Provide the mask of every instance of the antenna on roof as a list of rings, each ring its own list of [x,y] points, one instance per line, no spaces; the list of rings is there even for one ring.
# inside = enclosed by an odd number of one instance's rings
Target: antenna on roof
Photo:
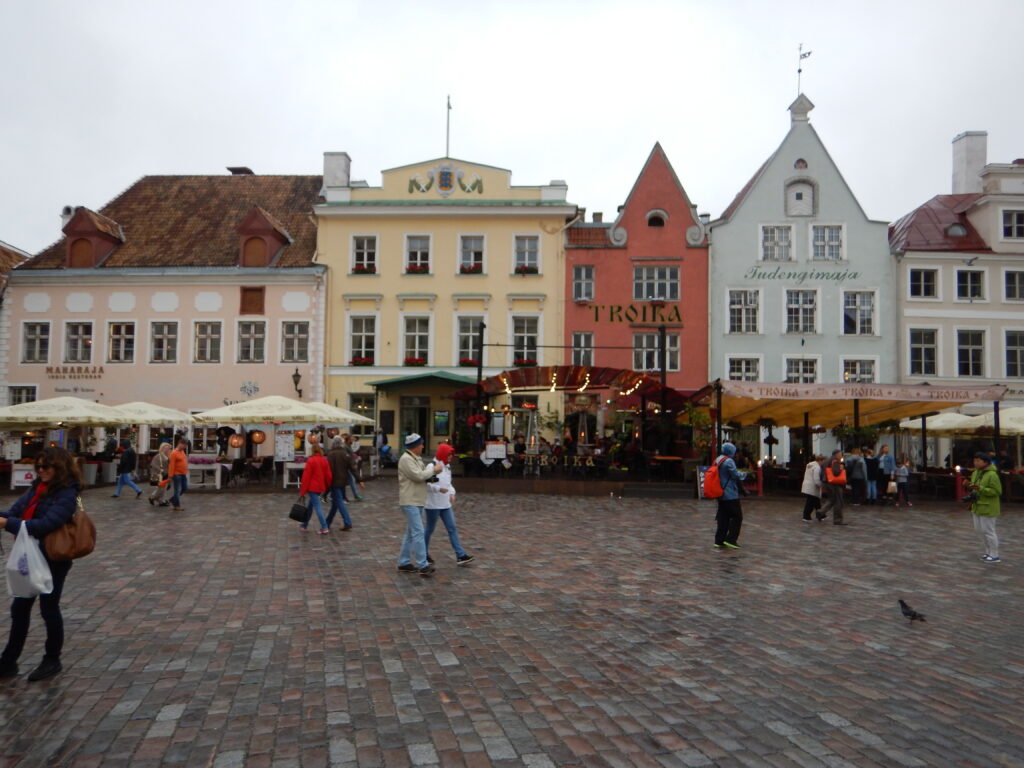
[[[801,95],[801,91],[802,60],[809,57],[812,53],[812,51],[803,52],[801,43],[798,50],[799,54],[798,65],[798,80],[797,95]]]
[[[446,145],[445,156],[446,158],[450,157],[450,152],[449,148],[450,140],[450,115],[452,108],[450,98],[450,94],[447,97],[446,124]]]

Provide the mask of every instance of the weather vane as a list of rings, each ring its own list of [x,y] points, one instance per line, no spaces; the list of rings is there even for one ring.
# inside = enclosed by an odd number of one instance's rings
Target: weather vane
[[[812,53],[812,51],[802,52],[802,42],[799,46],[798,73],[798,82],[797,95],[799,96],[802,91],[801,90],[802,60],[808,58]]]

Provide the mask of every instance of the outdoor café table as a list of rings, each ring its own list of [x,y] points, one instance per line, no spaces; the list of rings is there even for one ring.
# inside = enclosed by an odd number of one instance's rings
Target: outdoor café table
[[[283,466],[283,488],[287,489],[290,485],[301,486],[301,476],[305,466],[305,462],[285,462]],[[293,480],[291,474],[295,470],[298,474]]]
[[[215,489],[220,490],[221,486],[222,468],[219,463],[214,463],[210,464],[189,462],[188,466],[189,470],[189,487],[196,486],[205,487],[208,485],[207,480],[207,474],[213,473],[213,482]],[[199,473],[197,481],[193,480],[193,474],[197,472]]]

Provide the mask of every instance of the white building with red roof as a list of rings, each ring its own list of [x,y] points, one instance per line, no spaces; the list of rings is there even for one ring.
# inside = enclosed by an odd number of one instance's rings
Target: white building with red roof
[[[1008,398],[1024,401],[1024,158],[1005,164],[987,164],[987,133],[970,130],[953,139],[953,194],[937,195],[892,224],[889,230],[890,248],[896,259],[900,300],[900,375],[906,383],[996,382],[1009,384]]]

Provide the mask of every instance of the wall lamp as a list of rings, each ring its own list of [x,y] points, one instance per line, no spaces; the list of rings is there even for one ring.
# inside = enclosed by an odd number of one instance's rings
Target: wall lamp
[[[300,382],[302,377],[297,367],[291,378],[293,382],[294,387],[297,394],[300,399],[302,398],[302,391],[299,387]]]

